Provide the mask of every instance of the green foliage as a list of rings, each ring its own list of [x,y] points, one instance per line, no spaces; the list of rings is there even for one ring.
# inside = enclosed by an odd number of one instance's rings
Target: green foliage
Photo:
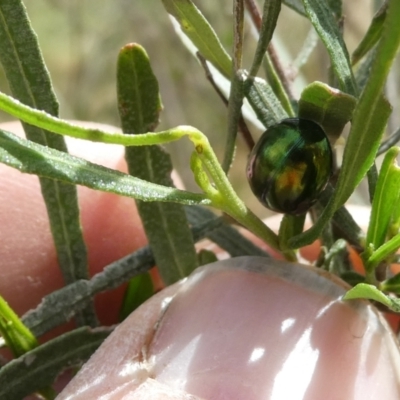
[[[173,283],[189,275],[197,266],[196,252],[182,205],[172,203],[148,202],[137,201],[138,211],[144,226],[147,238],[151,246],[163,281],[168,285]],[[148,57],[143,48],[134,44],[126,46],[120,51],[117,68],[117,81],[118,103],[122,128],[125,133],[139,134],[153,131],[158,124],[161,104],[157,80],[152,71]],[[125,156],[130,174],[143,180],[168,187],[173,186],[171,175],[173,167],[169,155],[158,145],[142,147],[127,147]],[[175,232],[174,236],[169,234]]]
[[[130,314],[132,312],[154,294],[154,289],[150,274],[149,273],[145,273],[137,276],[129,281],[128,286],[125,291],[123,303],[121,307],[119,316],[121,321],[128,317]]]
[[[366,240],[368,244],[373,249],[377,249],[385,243],[385,240],[388,235],[389,228],[393,213],[397,211],[400,192],[400,170],[397,164],[396,159],[400,151],[399,147],[393,147],[387,152],[381,168],[372,205],[371,219],[368,229]]]
[[[80,365],[89,358],[111,331],[111,329],[99,328],[93,330],[87,327],[83,327],[62,335],[34,349],[17,359],[13,360],[1,369],[0,378],[0,398],[5,399],[22,399],[33,392],[40,391],[47,386],[51,384],[59,374],[69,367]]]
[[[232,55],[224,48],[225,38],[220,38],[204,13],[190,0],[162,0],[163,6],[172,17],[179,37],[194,54],[197,50],[204,59],[208,79],[228,107],[226,128],[227,136],[222,165],[207,137],[197,129],[186,125],[156,131],[162,111],[159,83],[144,47],[135,43],[124,46],[119,53],[117,65],[117,100],[123,134],[85,128],[58,118],[58,106],[36,37],[20,1],[8,0],[0,4],[0,57],[13,97],[0,92],[0,109],[24,122],[28,139],[22,139],[8,132],[0,131],[0,161],[25,173],[35,174],[40,177],[61,269],[66,279],[65,287],[45,297],[40,305],[20,319],[0,303],[0,333],[17,358],[0,369],[0,398],[19,398],[38,391],[47,399],[53,396],[49,387],[59,372],[85,360],[109,333],[81,328],[37,347],[37,337],[77,315],[79,323],[96,324],[91,303],[95,294],[111,289],[131,280],[122,312],[123,317],[152,294],[153,290],[147,271],[156,264],[165,283],[170,284],[189,274],[197,265],[215,259],[215,254],[202,251],[197,256],[194,243],[206,237],[228,252],[233,257],[240,255],[268,255],[251,241],[243,237],[224,215],[227,214],[289,260],[297,261],[297,249],[320,238],[326,248],[320,258],[318,265],[340,276],[353,286],[344,299],[365,298],[380,302],[389,309],[399,312],[400,276],[382,276],[382,267],[391,263],[400,245],[400,207],[395,207],[400,197],[400,175],[396,160],[399,148],[388,149],[400,136],[397,132],[381,145],[392,110],[383,94],[387,78],[400,45],[400,2],[392,0],[383,4],[350,60],[342,34],[342,2],[337,0],[323,2],[315,0],[264,1],[263,15],[258,15],[256,9],[248,9],[255,28],[260,33],[248,72],[243,68],[246,31],[242,3],[235,3]],[[347,123],[351,124],[341,165],[311,211],[313,226],[303,233],[305,214],[298,216],[285,215],[278,235],[263,223],[238,196],[227,176],[234,159],[237,131],[249,133],[244,116],[256,116],[258,125],[268,127],[294,115],[319,123],[333,142],[340,138]],[[150,245],[108,265],[104,271],[89,279],[87,272],[86,252],[80,226],[75,184],[136,199]],[[326,50],[334,76],[325,83],[313,79],[304,85],[300,99],[296,99],[278,52],[274,53],[271,40],[285,5],[309,21]],[[61,135],[125,146],[129,175],[69,155]],[[188,138],[193,146],[190,169],[199,188],[196,192],[174,188],[170,177],[174,162],[160,145],[183,139]],[[345,204],[368,172],[373,197],[371,219],[366,237],[345,208]],[[352,246],[362,255],[367,273],[364,277],[355,272],[347,259],[348,246]],[[387,153],[377,179],[373,173],[378,149]],[[211,206],[225,214],[220,217],[200,206]],[[308,53],[313,46],[304,43]],[[174,49],[169,49],[169,55],[174,58]]]
[[[4,69],[13,96],[24,104],[45,111],[54,116],[58,116],[58,103],[53,90],[49,74],[45,65],[35,33],[31,26],[24,5],[19,1],[7,0],[1,2],[0,7],[1,22],[0,27],[0,61]],[[52,233],[57,252],[58,261],[65,280],[68,284],[74,280],[88,278],[87,253],[81,230],[76,188],[58,181],[41,178],[40,180],[43,197],[45,201]],[[24,128],[27,138],[40,144],[66,152],[65,139],[61,137],[34,126],[24,124]],[[83,325],[88,324],[95,326],[97,322],[92,305],[88,305],[77,321]]]
[[[18,357],[38,346],[38,341],[32,333],[20,320],[4,299],[0,295],[0,334],[4,339],[7,345],[11,350],[14,356]]]
[[[304,89],[299,100],[299,117],[317,122],[322,127],[332,143],[335,143],[342,133],[346,124],[352,119],[352,115],[357,102],[356,98],[352,96],[331,87],[321,82],[313,82]]]

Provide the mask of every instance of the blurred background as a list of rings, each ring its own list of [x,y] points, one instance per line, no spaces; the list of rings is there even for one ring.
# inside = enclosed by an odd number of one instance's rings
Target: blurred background
[[[160,130],[183,124],[193,125],[209,136],[218,156],[222,156],[227,126],[227,110],[209,84],[200,65],[183,46],[174,31],[168,16],[160,0],[24,0],[33,26],[36,31],[60,104],[60,116],[64,118],[95,121],[119,126],[115,89],[116,61],[119,49],[127,43],[136,42],[144,46],[148,53],[154,70],[159,81],[164,110],[161,116]],[[282,11],[273,41],[285,68],[293,73],[295,94],[297,98],[305,85],[316,80],[327,81],[328,56],[319,42],[313,51],[307,64],[295,72],[293,64],[311,27],[307,20],[283,5]],[[374,11],[374,2],[367,0],[344,0],[344,34],[350,53],[356,46],[367,29]],[[220,37],[229,53],[232,41],[232,0],[207,1],[207,0],[194,1],[208,19]],[[245,175],[245,168],[248,150],[240,138],[233,170],[230,176],[234,186],[251,208],[262,217],[269,213],[260,206],[249,191]],[[188,140],[183,140],[168,146],[175,166],[189,189],[195,189],[188,164],[192,148]],[[255,38],[251,24],[247,20],[246,31],[244,66],[250,66],[255,46]],[[0,90],[8,92],[7,85],[2,74],[0,80]],[[8,116],[1,114],[1,121],[9,120]],[[254,131],[255,137],[262,132]]]

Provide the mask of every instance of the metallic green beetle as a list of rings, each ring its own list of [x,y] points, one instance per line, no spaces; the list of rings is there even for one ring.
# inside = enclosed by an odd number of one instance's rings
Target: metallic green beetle
[[[263,134],[251,152],[247,167],[247,175],[252,191],[262,204],[274,211],[296,215],[300,215],[306,212],[316,201],[319,195],[326,185],[332,173],[332,162],[333,158],[330,143],[323,129],[315,122],[308,120],[296,118],[283,120],[279,123],[268,128]]]

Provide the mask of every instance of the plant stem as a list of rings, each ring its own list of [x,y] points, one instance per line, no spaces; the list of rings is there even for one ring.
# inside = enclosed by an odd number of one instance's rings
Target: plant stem
[[[218,192],[206,192],[213,205],[227,213],[248,229],[261,238],[273,248],[280,251],[277,235],[271,230],[249,210],[235,192],[221,166],[206,136],[194,127],[188,126],[179,126],[166,131],[132,135],[116,133],[111,133],[98,129],[92,129],[84,128],[54,117],[44,112],[33,109],[0,92],[0,109],[26,122],[58,134],[99,142],[114,144],[121,144],[125,146],[138,146],[169,143],[186,136],[191,140],[199,157],[202,161],[213,181]],[[296,260],[295,251],[284,252],[285,257],[289,260]]]

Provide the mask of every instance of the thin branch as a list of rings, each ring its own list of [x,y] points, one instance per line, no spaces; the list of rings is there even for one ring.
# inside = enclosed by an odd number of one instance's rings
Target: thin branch
[[[225,105],[228,106],[228,100],[223,93],[216,83],[208,66],[206,59],[198,52],[196,54],[205,72],[206,77],[217,94]],[[254,147],[255,143],[250,131],[241,113],[239,120],[238,128],[246,144],[250,151]]]
[[[388,139],[381,143],[381,144],[377,153],[377,157],[378,156],[384,153],[389,150],[392,146],[396,145],[400,140],[400,128],[398,128],[394,133],[390,135]]]
[[[291,83],[290,82],[279,59],[272,42],[270,42],[267,51],[276,72],[290,100],[295,100],[291,87]],[[248,11],[255,27],[260,33],[262,25],[262,17],[259,9],[257,5],[254,0],[245,0],[245,4]]]

